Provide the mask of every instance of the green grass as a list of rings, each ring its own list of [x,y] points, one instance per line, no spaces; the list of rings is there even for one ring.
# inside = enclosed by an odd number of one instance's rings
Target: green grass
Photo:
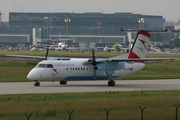
[[[25,120],[26,118],[25,113],[29,114],[32,113],[30,120],[67,120],[68,116],[67,109],[70,113],[73,109],[72,120],[101,120],[106,119],[106,113],[104,109],[105,107],[108,111],[111,107],[111,111],[109,113],[109,120],[140,120],[140,111],[139,107],[147,107],[144,111],[144,120],[170,120],[175,119],[175,109],[173,104],[178,105],[180,104],[180,90],[175,91],[133,91],[129,92],[111,91],[107,91],[100,93],[71,93],[37,94],[10,95],[0,95],[0,120]],[[157,79],[170,78],[179,79],[180,77],[179,70],[180,72],[180,61],[161,61],[147,62],[145,68],[137,72],[130,74],[118,79]],[[0,82],[7,82],[28,81],[26,77],[28,73],[39,61],[33,60],[0,60]],[[91,52],[54,52],[50,52],[52,56],[63,56],[62,53],[68,56],[72,55],[77,56],[81,53],[82,57],[86,56],[89,57],[91,54]],[[0,51],[0,54],[16,54],[39,55],[44,55],[44,51],[33,52],[25,51],[4,51]],[[121,55],[118,53],[113,53],[97,52],[97,56],[106,57]],[[148,57],[179,57],[179,55],[148,54]]]
[[[49,56],[65,57],[91,57],[91,53],[92,55],[91,51],[49,51],[48,57]],[[41,56],[45,56],[46,52],[47,51],[8,51],[0,50],[0,55],[10,54],[23,55]],[[111,52],[97,52],[95,53],[97,57],[112,57],[117,56],[122,54],[123,53]]]
[[[31,60],[32,61],[28,60],[27,61],[19,60],[0,60],[0,82],[22,82],[27,81],[27,78],[26,77],[29,72],[38,62],[39,61]]]
[[[49,51],[49,56],[67,57],[91,57],[91,51]],[[0,56],[4,56],[5,54],[9,54],[24,55],[40,56],[45,56],[46,52],[47,51],[24,51],[26,50],[18,51],[14,51],[0,50]],[[96,51],[95,53],[96,57],[111,57],[118,56],[122,54],[126,54],[125,53],[111,52],[100,52]],[[171,57],[175,58],[179,57],[180,59],[180,54],[153,54],[149,53],[148,52],[147,57]]]
[[[180,73],[179,75],[180,69],[180,61],[178,60],[174,61],[158,61],[148,62],[144,63],[146,64],[144,68],[141,70],[131,74],[125,76],[118,79],[127,79],[125,80],[131,79],[129,80],[138,79],[179,79],[180,77]]]
[[[147,62],[145,67],[141,70],[134,73],[132,73],[123,77],[117,78],[117,80],[134,80],[153,79],[179,79],[180,77],[179,70],[180,72],[180,61],[178,60],[174,61],[161,61]],[[38,62],[39,61],[33,60],[0,60],[0,82],[23,82],[28,81],[26,77],[28,73]]]
[[[139,91],[125,92],[113,91],[109,91],[98,93],[67,93],[45,94],[36,94],[14,95],[1,95],[0,100],[0,107],[1,105],[0,114],[0,119],[4,120],[8,120],[12,118],[15,120],[25,119],[24,113],[28,114],[33,113],[31,119],[35,120],[39,120],[50,119],[57,120],[59,119],[64,120],[68,119],[67,109],[70,113],[73,109],[75,111],[72,115],[72,119],[77,120],[92,120],[92,119],[96,120],[105,119],[106,117],[106,113],[104,109],[105,107],[107,110],[112,109],[109,113],[109,120],[135,120],[140,119],[140,111],[139,107],[147,107],[144,111],[144,117],[146,120],[150,120],[154,119],[159,120],[170,120],[175,118],[175,109],[173,104],[179,105],[180,98],[179,94],[179,90],[175,91],[143,91],[145,92]]]

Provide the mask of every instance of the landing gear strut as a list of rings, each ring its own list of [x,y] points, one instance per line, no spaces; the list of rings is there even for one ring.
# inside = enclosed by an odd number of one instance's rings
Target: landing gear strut
[[[105,70],[106,73],[109,78],[108,85],[109,86],[115,86],[115,82],[112,77],[112,74],[108,74],[108,71]]]
[[[34,80],[34,86],[40,86],[40,82],[39,82],[36,80]]]
[[[67,83],[67,81],[60,81],[61,86],[62,85],[66,85]]]

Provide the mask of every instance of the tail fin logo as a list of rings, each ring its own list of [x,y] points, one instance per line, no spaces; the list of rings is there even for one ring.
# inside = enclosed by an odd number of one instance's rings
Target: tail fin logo
[[[144,46],[146,50],[147,49],[145,44],[146,42],[146,41],[139,39]]]
[[[148,45],[150,37],[150,34],[146,31],[144,31],[140,29],[138,32],[133,45],[129,54],[128,58],[144,58],[146,55],[148,49]]]
[[[138,49],[143,53],[144,48],[147,50],[146,43],[146,41],[139,39],[139,40],[143,45],[145,47],[143,48],[141,47],[142,48],[138,47]]]

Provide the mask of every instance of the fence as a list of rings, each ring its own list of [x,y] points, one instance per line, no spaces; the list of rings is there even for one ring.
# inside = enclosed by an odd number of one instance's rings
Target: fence
[[[152,120],[178,120],[178,109],[180,105],[180,104],[178,105],[173,104],[171,108],[158,111],[151,109],[152,110],[148,110],[148,107],[144,106],[138,106],[135,110],[136,112],[127,109],[123,111],[113,112],[113,109],[109,108],[104,108],[100,109],[103,110],[100,112],[94,111],[94,113],[85,114],[80,110],[82,112],[78,112],[78,110],[65,110],[60,112],[62,113],[59,113],[55,110],[48,110],[44,112],[34,112],[30,113],[24,112],[25,116],[24,117],[23,113],[21,117],[16,117],[19,115],[10,116],[6,117],[6,116],[1,114],[0,117],[0,119],[7,120],[21,120],[19,119],[26,120],[24,119],[29,120],[93,120],[129,120]],[[154,114],[155,113],[157,114]]]

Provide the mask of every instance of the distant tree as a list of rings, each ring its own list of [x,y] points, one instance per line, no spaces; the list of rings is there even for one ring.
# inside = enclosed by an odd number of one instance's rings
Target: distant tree
[[[76,42],[76,38],[71,38],[72,42]]]
[[[121,50],[121,47],[123,47],[119,44],[115,44],[114,46],[114,50],[118,52],[122,51]]]

